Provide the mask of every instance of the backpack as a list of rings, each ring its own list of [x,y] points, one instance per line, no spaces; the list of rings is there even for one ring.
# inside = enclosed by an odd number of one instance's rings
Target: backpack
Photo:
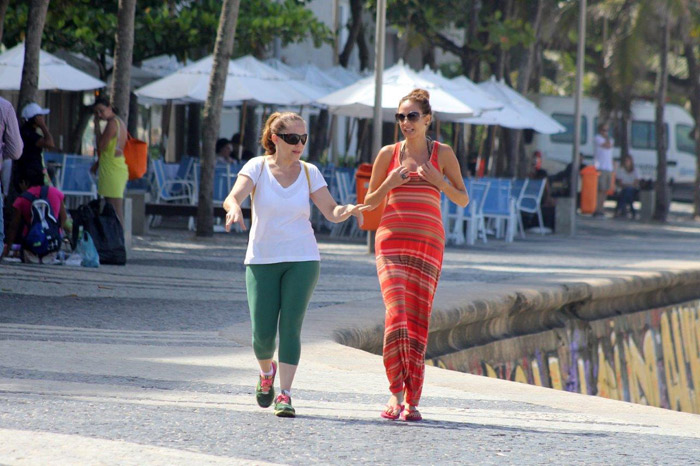
[[[58,251],[61,246],[61,237],[59,224],[47,199],[49,188],[48,186],[41,186],[40,198],[27,191],[20,195],[31,203],[31,221],[29,229],[24,241],[24,248],[30,251],[41,258],[52,252]]]

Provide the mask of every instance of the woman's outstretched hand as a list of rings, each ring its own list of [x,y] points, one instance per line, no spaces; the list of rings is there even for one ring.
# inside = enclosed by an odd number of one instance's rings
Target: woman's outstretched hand
[[[240,206],[235,203],[232,208],[227,212],[226,216],[225,231],[230,233],[231,224],[238,223],[243,231],[246,231],[246,228],[242,212]]]
[[[358,222],[358,226],[362,226],[364,220],[362,212],[371,209],[371,205],[367,204],[347,204],[346,207],[346,213],[356,217]]]

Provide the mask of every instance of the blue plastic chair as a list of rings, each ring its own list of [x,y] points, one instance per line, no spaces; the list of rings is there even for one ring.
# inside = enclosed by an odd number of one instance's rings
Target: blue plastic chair
[[[478,235],[481,235],[482,241],[487,242],[485,223],[483,213],[484,201],[489,190],[490,182],[481,180],[464,179],[465,183],[470,200],[469,203],[465,208],[461,208],[452,202],[443,194],[442,199],[443,221],[446,234],[446,241],[459,245],[466,243],[473,246]],[[466,232],[464,227],[465,221],[467,225]]]
[[[77,198],[79,203],[84,198],[94,199],[97,198],[97,187],[95,179],[90,170],[94,162],[92,157],[70,154],[65,154],[64,159],[60,182],[61,190],[66,197],[73,197]]]
[[[516,214],[515,200],[511,197],[512,183],[510,179],[497,178],[490,181],[490,188],[484,201],[483,212],[484,218],[490,220],[495,227],[496,237],[500,237],[505,236],[505,242],[512,242],[517,221]],[[503,230],[505,224],[505,235]]]

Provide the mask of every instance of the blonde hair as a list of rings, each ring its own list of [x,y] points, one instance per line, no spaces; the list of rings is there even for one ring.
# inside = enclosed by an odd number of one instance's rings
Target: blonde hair
[[[292,122],[297,121],[305,122],[303,118],[298,114],[293,112],[275,112],[269,116],[265,124],[260,141],[261,144],[265,150],[265,155],[271,155],[275,153],[276,148],[271,136],[285,130]]]
[[[412,91],[407,95],[402,98],[399,102],[399,106],[405,101],[412,101],[416,103],[421,107],[421,111],[424,115],[428,115],[432,113],[432,112],[429,100],[430,96],[428,91],[421,89],[417,88]]]

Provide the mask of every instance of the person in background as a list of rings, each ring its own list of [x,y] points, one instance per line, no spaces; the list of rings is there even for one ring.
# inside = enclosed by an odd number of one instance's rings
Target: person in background
[[[0,97],[0,245],[4,245],[5,236],[4,217],[4,213],[5,191],[2,180],[3,179],[2,172],[5,159],[12,160],[16,160],[20,159],[23,152],[23,144],[14,107],[8,100]]]
[[[128,177],[128,168],[124,160],[123,150],[127,137],[127,129],[126,125],[113,108],[108,100],[103,97],[97,97],[94,106],[94,126],[97,143],[97,160],[91,169],[93,173],[97,172],[98,178],[98,194],[103,197],[113,206],[122,225],[124,225],[123,199]],[[100,125],[100,119],[107,122],[103,132]]]
[[[247,251],[244,263],[246,267],[246,288],[251,318],[253,347],[260,371],[256,391],[256,403],[265,409],[274,402],[274,415],[281,417],[296,417],[291,398],[291,389],[300,358],[302,325],[306,311],[320,274],[320,256],[310,219],[310,198],[327,220],[335,223],[344,221],[352,215],[362,224],[362,211],[368,208],[364,205],[338,205],[332,197],[318,167],[300,160],[308,137],[306,123],[300,115],[292,112],[274,112],[266,121],[261,140],[265,155],[251,159],[242,168],[230,193],[223,204],[226,213],[226,232],[235,223],[246,230],[240,205],[250,194],[253,216]],[[278,366],[273,359],[278,332],[280,341],[278,351],[281,393],[275,398],[274,381]]]
[[[638,172],[634,165],[633,157],[627,153],[622,159],[620,165],[615,172],[615,177],[616,185],[620,189],[615,214],[616,217],[620,216],[622,217],[626,216],[628,206],[633,220],[636,214],[633,204],[639,192],[640,177]]]
[[[595,166],[599,173],[597,195],[597,202],[596,209],[593,216],[604,216],[604,203],[607,197],[607,192],[611,189],[613,169],[614,171],[612,153],[614,141],[609,135],[609,126],[606,122],[598,125],[598,133],[594,139],[594,160]]]
[[[237,133],[232,136],[231,141],[233,148],[232,155],[231,153],[232,158],[237,160],[239,156],[239,150],[241,154],[241,161],[247,161],[254,157],[253,152],[242,147],[241,138],[240,133]]]
[[[215,147],[216,157],[216,163],[227,163],[225,164],[234,163],[235,159],[232,153],[233,147],[229,139],[221,138],[216,141]]]
[[[13,176],[16,193],[22,192],[19,186],[19,180],[25,180],[29,178],[34,178],[37,174],[41,174],[44,178],[44,184],[49,184],[50,182],[43,158],[43,149],[52,149],[55,147],[54,140],[47,126],[44,118],[50,111],[49,109],[40,107],[37,103],[31,102],[24,106],[21,113],[23,123],[20,129],[20,132],[24,145],[22,156],[18,161],[13,164]]]
[[[393,420],[419,421],[423,418],[417,409],[423,388],[428,331],[433,300],[441,272],[445,240],[441,211],[441,193],[460,207],[465,207],[469,200],[457,158],[450,146],[428,139],[426,132],[433,118],[427,90],[416,89],[399,100],[396,120],[406,141],[383,147],[379,152],[373,167],[365,202],[374,208],[388,198],[376,235],[376,267],[386,311],[383,358],[391,396],[380,417]]]
[[[13,202],[14,212],[8,231],[7,242],[4,246],[2,256],[7,256],[20,251],[12,251],[11,246],[15,244],[22,244],[32,222],[32,203],[21,195]],[[61,227],[63,237],[71,234],[71,223],[68,218],[64,203],[64,194],[56,187],[48,186],[47,199],[53,215],[57,215],[56,219]],[[39,199],[42,187],[45,186],[43,173],[23,174],[18,181],[20,193],[28,192]],[[25,249],[21,255],[24,262],[35,263],[50,263],[55,257],[55,252],[40,259],[29,251]]]

